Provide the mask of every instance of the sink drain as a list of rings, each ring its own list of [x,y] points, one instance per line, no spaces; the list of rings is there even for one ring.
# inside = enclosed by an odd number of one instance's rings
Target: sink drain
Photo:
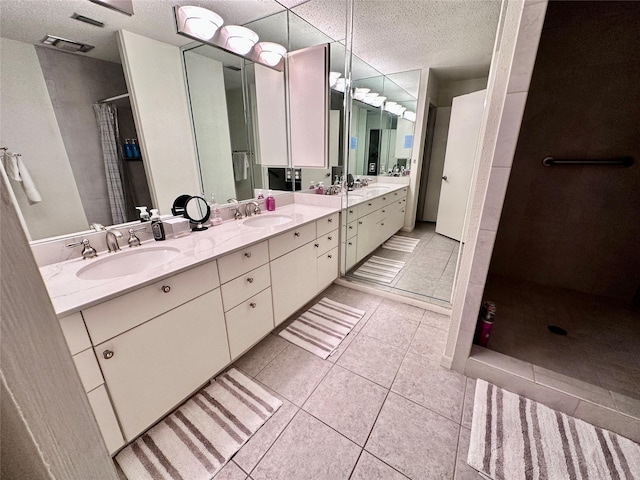
[[[549,325],[548,327],[549,331],[555,334],[565,336],[569,333],[566,330],[560,327],[553,325]]]

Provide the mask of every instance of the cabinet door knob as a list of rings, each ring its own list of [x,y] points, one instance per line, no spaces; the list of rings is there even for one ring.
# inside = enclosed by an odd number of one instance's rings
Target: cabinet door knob
[[[396,196],[399,194],[396,192],[393,194]]]
[[[248,283],[253,283],[254,279],[253,277],[248,277],[247,280]]]
[[[114,356],[114,352],[110,350],[105,350],[103,353],[103,357],[108,360],[109,359],[110,359]]]
[[[362,224],[362,221],[357,222],[360,224]]]
[[[351,225],[350,224],[349,229],[353,229],[353,226]]]
[[[353,243],[352,242],[348,242],[348,245],[353,245]]]
[[[384,226],[384,223],[381,223],[381,226]]]
[[[441,178],[446,181],[448,180],[446,179],[448,179],[446,175],[445,175]]]
[[[368,203],[368,206],[372,206],[372,203]]]
[[[328,223],[332,223],[333,219],[331,218],[329,218],[328,221]]]
[[[382,213],[386,213],[386,210],[382,210]]]
[[[328,259],[331,259],[332,257],[332,255],[328,255]]]
[[[251,252],[245,252],[244,255],[246,258],[251,258],[251,254],[252,256]]]
[[[172,288],[168,285],[163,285],[161,288],[162,292],[165,293],[169,293],[171,289]]]
[[[328,240],[331,241],[332,239],[331,235],[330,237],[329,235]]]
[[[294,235],[295,237],[299,237],[300,235],[300,233],[299,232],[295,232]]]
[[[349,210],[349,213],[353,214],[355,212],[353,210]]]
[[[383,197],[383,201],[386,200],[386,197]]]
[[[320,245],[318,243],[315,243],[314,245],[317,249]]]
[[[251,302],[250,305],[251,308],[256,308],[257,304],[255,302]]]

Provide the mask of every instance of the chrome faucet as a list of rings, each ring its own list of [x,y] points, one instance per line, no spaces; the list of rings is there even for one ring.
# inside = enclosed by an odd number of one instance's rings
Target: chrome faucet
[[[83,260],[86,259],[96,257],[98,256],[97,251],[91,246],[89,241],[87,238],[83,238],[80,242],[77,242],[66,244],[66,248],[70,248],[81,245],[83,246],[82,254]]]
[[[231,204],[233,205],[229,207],[229,209],[234,211],[234,220],[238,220],[243,218],[243,216],[240,209],[240,205],[236,198],[231,198],[226,201]]]
[[[107,229],[106,237],[106,241],[107,247],[109,252],[116,252],[120,250],[120,248],[117,239],[122,237],[122,233],[115,229]]]
[[[245,203],[245,216],[249,217],[253,214],[257,214],[255,215],[261,214],[261,210],[258,202],[256,201],[249,201]],[[253,209],[248,207],[253,206]]]

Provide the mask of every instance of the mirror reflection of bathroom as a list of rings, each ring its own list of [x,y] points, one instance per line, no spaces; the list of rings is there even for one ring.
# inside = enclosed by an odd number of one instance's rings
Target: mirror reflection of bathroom
[[[402,182],[415,188],[414,197],[417,204],[415,218],[405,218],[405,226],[390,239],[371,252],[366,240],[358,238],[347,243],[346,249],[356,249],[344,266],[350,281],[371,285],[383,290],[445,306],[450,302],[457,267],[478,138],[483,111],[489,68],[489,59],[483,64],[430,69],[426,71],[429,94],[424,145],[415,150],[413,143],[415,123],[384,108],[376,108],[358,99],[358,85],[374,86],[372,79],[355,80],[356,91],[352,106],[351,145],[349,163],[350,170],[355,176],[375,178],[378,184]],[[404,104],[415,111],[420,79],[420,70],[395,75],[407,89]],[[387,75],[376,87],[387,96],[398,95],[393,75]],[[362,212],[350,208],[351,220],[363,221]]]

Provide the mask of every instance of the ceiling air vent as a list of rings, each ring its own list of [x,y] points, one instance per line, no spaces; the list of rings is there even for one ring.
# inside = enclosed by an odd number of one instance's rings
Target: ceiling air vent
[[[46,35],[48,36],[42,41],[43,44],[51,46],[64,51],[71,52],[78,52],[85,53],[93,49],[94,46],[50,35]]]
[[[85,23],[95,26],[100,27],[104,27],[104,23],[89,17],[76,13],[75,13],[70,17],[72,18]]]

